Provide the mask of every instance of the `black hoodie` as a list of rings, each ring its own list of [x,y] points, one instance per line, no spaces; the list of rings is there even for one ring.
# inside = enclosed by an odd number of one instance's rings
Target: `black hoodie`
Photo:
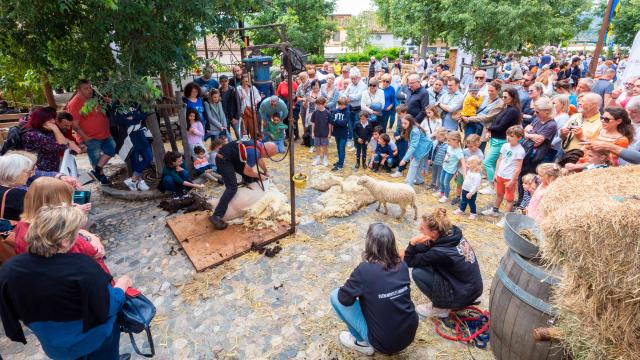
[[[435,242],[428,245],[408,245],[405,251],[404,261],[412,268],[431,267],[434,273],[433,291],[431,301],[435,307],[448,309],[461,308],[470,304],[482,294],[483,288],[481,274],[475,253],[468,241],[463,238],[462,231],[454,225],[449,233],[439,237]]]

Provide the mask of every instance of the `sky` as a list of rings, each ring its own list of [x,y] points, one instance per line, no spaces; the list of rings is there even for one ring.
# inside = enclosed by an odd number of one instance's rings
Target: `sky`
[[[336,8],[334,13],[339,14],[348,14],[357,15],[363,11],[372,8],[373,6],[370,0],[336,0]]]

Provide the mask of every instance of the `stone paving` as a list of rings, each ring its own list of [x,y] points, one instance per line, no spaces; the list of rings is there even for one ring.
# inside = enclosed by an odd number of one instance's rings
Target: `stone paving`
[[[303,217],[296,236],[281,240],[283,251],[271,259],[253,252],[198,275],[165,224],[166,213],[157,207],[158,201],[142,202],[127,202],[101,196],[95,185],[90,184],[96,233],[103,238],[107,253],[107,264],[115,276],[130,273],[136,286],[155,303],[159,311],[152,327],[157,359],[344,359],[359,358],[356,353],[342,349],[337,340],[338,333],[346,328],[333,313],[328,298],[330,291],[343,283],[360,260],[366,229],[372,221],[383,221],[393,228],[400,248],[405,247],[410,237],[416,234],[418,224],[407,216],[402,222],[376,212],[374,204],[346,218],[329,219],[322,223],[312,221],[310,205],[320,193],[310,189],[303,190],[296,199]],[[487,307],[492,277],[505,249],[500,230],[491,223],[496,219],[483,219],[475,221],[453,216],[454,222],[460,226],[478,254],[485,286],[481,307]],[[441,339],[434,331],[432,322],[422,320],[414,344],[392,359],[493,359],[491,352]],[[36,338],[30,333],[27,345],[10,342],[5,336],[0,336],[0,353],[4,359],[45,359]],[[283,190],[287,188],[288,161],[270,165],[276,181]],[[437,205],[436,199],[424,188],[418,188],[420,213]],[[298,171],[310,172],[310,157],[305,148],[298,148]],[[412,296],[416,304],[427,301],[416,287],[412,286]],[[121,337],[121,353],[132,352],[129,338]],[[479,202],[486,205],[491,198],[483,196]],[[140,335],[137,343],[148,346]],[[135,354],[133,359],[143,359]]]

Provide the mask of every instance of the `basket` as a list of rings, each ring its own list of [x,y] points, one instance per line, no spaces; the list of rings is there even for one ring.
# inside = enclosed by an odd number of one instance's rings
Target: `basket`
[[[293,175],[292,180],[294,184],[295,188],[302,189],[306,188],[307,179],[308,181],[308,176],[300,173],[298,174]]]
[[[519,234],[521,230],[526,229],[530,230],[539,240],[544,242],[542,232],[537,227],[535,221],[531,218],[527,216],[515,213],[507,213],[506,215],[503,235],[506,242],[511,249],[520,255],[527,258],[533,258],[537,256],[540,250],[538,245],[532,243]]]

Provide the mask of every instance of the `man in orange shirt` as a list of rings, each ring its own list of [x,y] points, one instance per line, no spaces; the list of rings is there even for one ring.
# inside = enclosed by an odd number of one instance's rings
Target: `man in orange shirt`
[[[87,153],[93,169],[89,174],[96,180],[100,181],[104,185],[109,185],[111,181],[103,174],[103,167],[115,153],[115,142],[110,133],[109,119],[98,106],[85,115],[81,115],[81,110],[84,105],[93,95],[93,89],[89,81],[83,79],[78,82],[77,93],[69,102],[67,106],[68,111],[72,114],[74,129],[87,147]],[[109,103],[111,99],[105,98]]]

